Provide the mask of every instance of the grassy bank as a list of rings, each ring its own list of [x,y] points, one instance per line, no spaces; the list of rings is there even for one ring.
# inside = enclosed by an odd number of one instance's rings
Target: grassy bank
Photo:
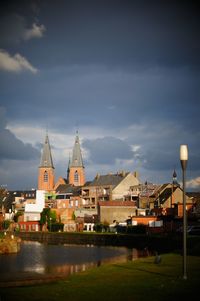
[[[154,264],[154,257],[145,258],[123,264],[116,264],[106,265],[73,275],[64,281],[55,282],[55,283],[24,287],[2,288],[0,290],[1,301],[8,301],[13,300],[17,301],[30,300],[50,301],[57,300],[62,301],[71,300],[75,301],[106,300],[106,301],[113,300],[117,301],[126,300],[140,301],[147,300],[179,300],[189,298],[199,294],[200,262],[200,257],[188,256],[187,260],[188,264],[188,280],[182,280],[182,259],[181,255],[167,254],[162,256],[161,264]]]

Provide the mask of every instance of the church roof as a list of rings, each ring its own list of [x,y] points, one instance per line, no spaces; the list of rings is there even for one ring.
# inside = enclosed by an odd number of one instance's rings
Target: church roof
[[[49,167],[54,168],[52,159],[51,150],[50,146],[49,141],[48,135],[46,135],[45,140],[43,147],[42,155],[41,156],[40,167]]]
[[[75,143],[73,149],[72,159],[70,163],[70,167],[84,167],[82,157],[80,145],[79,138],[78,134],[77,134],[75,139]]]

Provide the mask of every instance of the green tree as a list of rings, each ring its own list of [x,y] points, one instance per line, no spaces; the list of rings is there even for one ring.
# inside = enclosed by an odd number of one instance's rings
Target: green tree
[[[50,208],[44,208],[40,215],[40,225],[42,226],[47,223],[48,218],[50,214]]]
[[[51,226],[56,223],[56,211],[54,210],[49,209],[51,208],[44,208],[40,215],[40,225],[42,226],[46,224],[47,226],[47,228],[51,230]]]
[[[22,213],[22,212],[17,211],[19,212],[15,213],[13,220],[14,218],[14,222],[18,222],[19,215],[20,216],[24,215]]]
[[[9,220],[4,220],[2,223],[2,225],[3,229],[7,230],[9,227],[11,223],[11,221]]]

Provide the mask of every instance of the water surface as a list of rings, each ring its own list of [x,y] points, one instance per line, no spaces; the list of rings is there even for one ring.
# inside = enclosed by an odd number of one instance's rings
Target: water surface
[[[135,249],[129,249],[125,247],[112,247],[88,245],[71,245],[67,244],[59,245],[46,244],[33,241],[23,241],[21,244],[21,249],[19,253],[15,254],[5,254],[0,256],[0,279],[5,281],[35,278],[42,277],[47,277],[66,276],[79,271],[83,271],[91,267],[98,266],[107,263],[125,262],[128,260],[134,260],[143,255],[146,255]]]

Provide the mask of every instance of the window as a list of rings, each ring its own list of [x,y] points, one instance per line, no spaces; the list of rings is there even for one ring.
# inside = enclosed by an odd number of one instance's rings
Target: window
[[[79,181],[79,176],[77,170],[76,170],[74,174],[74,181],[77,182]]]
[[[48,182],[48,174],[46,170],[44,173],[44,182]]]

